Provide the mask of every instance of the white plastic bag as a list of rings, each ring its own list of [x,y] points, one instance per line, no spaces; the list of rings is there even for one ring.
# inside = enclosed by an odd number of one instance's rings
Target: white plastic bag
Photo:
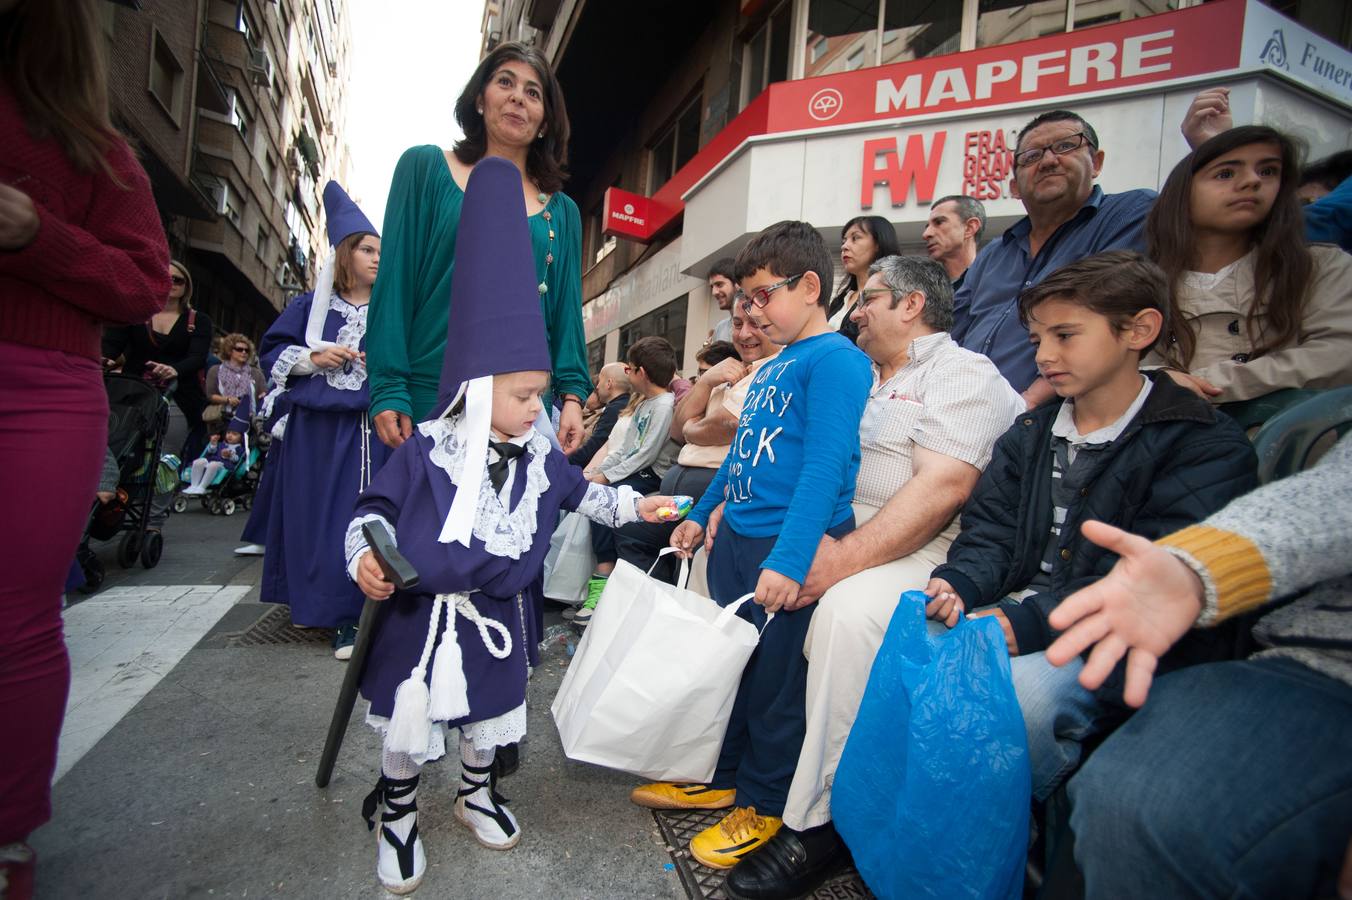
[[[734,615],[751,593],[723,609],[708,598],[684,589],[690,566],[683,562],[677,586],[661,582],[622,560],[616,565],[551,708],[567,757],[629,772],[655,780],[705,782],[713,776],[742,672],[760,637],[755,625]]]
[[[550,541],[550,548],[545,561],[544,584],[544,595],[549,598],[574,605],[580,605],[585,599],[587,583],[594,571],[596,563],[590,540],[590,521],[580,513],[573,512],[566,515],[555,530]]]

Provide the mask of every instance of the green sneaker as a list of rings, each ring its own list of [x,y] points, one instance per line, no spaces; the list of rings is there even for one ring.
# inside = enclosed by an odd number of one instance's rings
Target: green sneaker
[[[573,621],[584,626],[589,622],[605,588],[608,580],[607,576],[595,575],[589,579],[587,587],[587,598],[575,614]]]

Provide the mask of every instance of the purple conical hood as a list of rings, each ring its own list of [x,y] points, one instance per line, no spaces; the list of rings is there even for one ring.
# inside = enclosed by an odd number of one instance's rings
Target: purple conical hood
[[[365,215],[336,181],[330,181],[325,186],[323,192],[323,200],[326,216],[327,232],[330,244],[335,247],[343,240],[353,234],[367,233],[379,236],[378,232]]]
[[[548,371],[552,369],[522,188],[522,174],[509,160],[488,156],[473,167],[465,192],[457,234],[445,353],[439,386],[437,413],[443,415],[463,384],[476,377],[519,371]]]

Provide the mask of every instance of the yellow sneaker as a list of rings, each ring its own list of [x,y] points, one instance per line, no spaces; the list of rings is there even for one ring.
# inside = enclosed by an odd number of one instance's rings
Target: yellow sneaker
[[[730,869],[742,858],[760,847],[772,838],[782,825],[782,819],[778,817],[757,815],[754,807],[737,807],[724,817],[721,822],[705,830],[693,838],[690,845],[691,854],[699,862],[708,867],[718,869]]]
[[[630,798],[633,803],[642,807],[656,809],[706,809],[713,810],[731,807],[734,802],[735,790],[723,790],[713,789],[704,784],[693,783],[658,782],[639,786],[631,791]]]

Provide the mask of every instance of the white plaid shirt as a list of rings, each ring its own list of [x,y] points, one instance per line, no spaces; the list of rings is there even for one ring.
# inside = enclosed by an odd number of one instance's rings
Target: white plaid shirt
[[[874,385],[860,425],[861,464],[856,485],[855,501],[878,508],[884,506],[913,475],[913,446],[918,445],[982,469],[990,462],[994,442],[1027,407],[1022,397],[1012,388],[986,356],[961,348],[943,331],[914,339],[907,350],[908,362],[886,382],[879,383],[879,368],[874,365]]]

